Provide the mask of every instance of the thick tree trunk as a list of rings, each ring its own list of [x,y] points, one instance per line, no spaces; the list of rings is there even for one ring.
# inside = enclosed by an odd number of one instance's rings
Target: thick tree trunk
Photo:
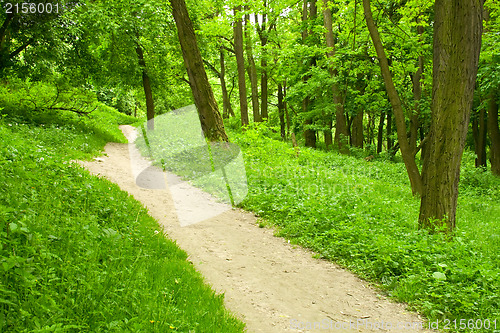
[[[477,168],[487,168],[486,145],[487,133],[486,113],[484,109],[482,109],[473,117],[472,126],[476,157],[475,164]]]
[[[489,103],[488,112],[488,128],[491,141],[490,155],[491,169],[493,174],[500,177],[500,138],[499,117],[498,104],[495,94],[491,94]]]
[[[245,65],[243,47],[243,33],[242,20],[239,16],[241,11],[241,5],[234,8],[235,21],[233,29],[234,33],[234,43],[236,59],[237,63],[238,79],[239,95],[241,118],[241,122],[242,126],[249,125],[247,94],[245,72]]]
[[[155,115],[154,106],[154,101],[149,77],[147,73],[146,63],[144,58],[144,54],[141,46],[137,42],[136,47],[136,52],[138,57],[139,65],[142,70],[142,79],[146,102],[147,112],[147,127],[150,131],[154,129],[154,119]]]
[[[200,51],[199,50],[191,20],[188,14],[187,8],[184,0],[170,0],[172,7],[173,16],[175,20],[177,28],[185,65],[188,73],[189,81],[199,116],[202,129],[206,138],[210,141],[229,141],[225,131],[224,126],[204,66]]]
[[[221,88],[223,100],[223,118],[226,119],[230,117],[230,115],[234,115],[234,111],[233,111],[227,87],[225,76],[226,71],[224,50],[221,47],[220,52],[220,66],[221,68],[219,77],[220,77]]]
[[[433,87],[431,125],[426,144],[422,171],[423,187],[419,220],[419,227],[434,231],[453,231],[455,223],[461,160],[465,144],[472,104],[473,95],[476,79],[481,44],[483,0],[436,0],[434,8],[435,14],[434,24]]]
[[[246,13],[245,18],[245,40],[247,60],[247,69],[248,75],[250,79],[251,89],[251,98],[252,104],[253,118],[254,122],[260,122],[262,121],[259,108],[258,89],[257,74],[255,62],[253,55],[252,44],[253,43],[250,31],[251,27],[250,19],[250,15]]]
[[[282,139],[284,140],[286,139],[285,110],[283,92],[283,88],[281,83],[278,83],[278,109],[280,124],[280,131]]]
[[[348,139],[349,136],[346,118],[344,112],[344,103],[338,85],[334,83],[332,86],[333,101],[335,104],[336,110],[335,114],[336,118],[335,145],[339,147],[339,151],[344,154],[349,154]],[[330,8],[328,7],[330,0],[323,0],[324,9],[323,13],[324,21],[324,25],[326,29],[326,33],[325,38],[327,47],[330,48],[328,55],[329,58],[333,58],[335,54],[335,42],[333,30],[332,14]],[[330,66],[329,67],[330,76],[334,77],[338,75],[337,70]]]
[[[422,192],[422,180],[412,151],[407,138],[406,126],[404,113],[400,99],[393,82],[387,58],[380,37],[378,30],[374,22],[370,5],[370,0],[363,0],[364,12],[367,25],[375,48],[377,53],[382,74],[396,120],[396,126],[399,144],[403,160],[405,164],[410,181],[412,189],[414,195],[418,194]]]

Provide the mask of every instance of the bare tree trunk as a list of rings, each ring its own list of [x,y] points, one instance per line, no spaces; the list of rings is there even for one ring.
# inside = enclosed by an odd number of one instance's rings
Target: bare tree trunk
[[[443,230],[450,232],[454,230],[456,221],[456,211],[461,161],[467,133],[478,67],[481,44],[483,0],[436,0],[435,4],[434,35],[432,116],[430,131],[427,138],[422,169],[423,188],[420,207],[419,226],[434,232]]]
[[[154,130],[154,119],[155,115],[154,106],[154,101],[151,88],[150,79],[147,73],[146,62],[145,62],[143,50],[138,41],[137,40],[136,48],[136,52],[138,57],[139,65],[142,70],[142,77],[143,87],[145,94],[146,103],[147,111],[147,126],[148,130]]]
[[[336,110],[335,114],[336,118],[335,145],[339,147],[339,151],[344,154],[349,154],[348,139],[349,134],[348,131],[346,118],[344,112],[344,103],[338,85],[334,83],[332,86],[333,101],[335,104]],[[331,0],[323,0],[324,9],[323,13],[324,21],[324,25],[327,31],[325,37],[327,46],[330,50],[327,56],[332,59],[335,54],[335,43],[333,29],[332,14],[330,9],[328,6]],[[338,75],[338,71],[330,66],[329,67],[330,76],[335,77]]]
[[[185,65],[188,73],[189,81],[198,113],[202,129],[206,138],[210,141],[228,141],[228,140],[215,98],[206,73],[200,51],[199,50],[191,20],[188,14],[187,8],[184,0],[170,0],[172,7],[172,11],[176,24],[177,28]]]
[[[245,65],[243,47],[243,34],[242,19],[238,16],[241,11],[241,6],[236,6],[234,10],[235,21],[233,29],[234,33],[234,44],[237,64],[238,78],[239,95],[241,118],[241,122],[242,126],[249,125],[248,111],[247,94],[245,72]]]
[[[253,43],[250,32],[250,15],[246,13],[245,18],[245,35],[247,62],[247,69],[248,75],[250,79],[251,89],[251,98],[252,104],[253,118],[254,122],[261,122],[262,120],[260,115],[258,95],[258,91],[257,74],[255,62],[253,55],[252,44]]]
[[[500,137],[499,118],[498,103],[496,99],[497,96],[493,93],[490,96],[488,111],[488,128],[491,141],[490,155],[491,169],[493,174],[500,177]]]
[[[363,0],[364,9],[366,22],[375,48],[377,53],[382,74],[396,120],[396,125],[398,140],[402,155],[410,181],[412,189],[414,195],[422,193],[422,180],[412,151],[407,138],[406,126],[404,113],[400,99],[393,82],[386,54],[380,38],[379,32],[374,22],[370,5],[370,0]]]

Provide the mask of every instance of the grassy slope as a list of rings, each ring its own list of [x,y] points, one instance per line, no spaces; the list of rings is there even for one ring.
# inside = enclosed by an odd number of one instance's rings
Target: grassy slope
[[[230,136],[244,151],[250,192],[242,206],[259,214],[265,220],[277,226],[280,235],[316,251],[318,255],[340,263],[367,279],[378,283],[398,300],[407,302],[432,319],[454,318],[495,319],[500,323],[500,194],[500,180],[487,173],[474,170],[472,156],[466,155],[462,175],[458,212],[458,227],[453,242],[447,242],[439,235],[430,235],[417,229],[419,201],[411,196],[407,176],[403,165],[384,161],[367,162],[362,159],[315,150],[302,148],[299,157],[289,145],[266,137],[270,132],[264,127],[240,133],[232,132]]]
[[[187,255],[159,232],[157,223],[147,213],[145,208],[112,183],[93,176],[81,168],[69,163],[70,159],[86,159],[96,155],[107,141],[126,141],[115,124],[134,121],[103,106],[93,114],[93,119],[79,118],[71,114],[42,114],[27,120],[21,116],[0,118],[0,332],[98,331],[133,332],[207,332],[242,332],[244,325],[227,312],[223,305],[223,296],[217,295],[204,283],[202,278],[186,260]]]

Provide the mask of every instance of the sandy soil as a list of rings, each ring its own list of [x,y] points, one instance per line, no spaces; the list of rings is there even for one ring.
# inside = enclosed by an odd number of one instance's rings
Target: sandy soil
[[[378,291],[351,273],[327,261],[314,259],[311,252],[288,244],[287,240],[274,236],[271,229],[258,227],[255,216],[251,213],[216,203],[205,194],[171,175],[164,175],[162,180],[154,171],[145,182],[167,182],[167,186],[160,184],[153,189],[145,189],[138,186],[135,178],[140,168],[145,168],[149,165],[147,161],[141,159],[142,166],[131,164],[131,156],[137,161],[133,145],[110,143],[105,147],[105,156],[81,164],[93,173],[109,179],[131,194],[145,205],[170,238],[189,254],[189,259],[217,292],[225,294],[226,306],[246,323],[249,332],[334,332],[415,331],[418,325],[409,324],[424,322],[416,314],[406,311],[403,305],[390,302]],[[122,131],[131,140],[134,136],[133,127],[121,126]],[[186,219],[191,219],[199,223],[189,224]]]

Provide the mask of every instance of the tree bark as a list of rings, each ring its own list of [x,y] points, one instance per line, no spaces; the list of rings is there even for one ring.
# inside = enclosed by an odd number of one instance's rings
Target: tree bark
[[[441,231],[450,232],[454,230],[456,222],[456,211],[461,161],[467,134],[478,67],[479,56],[481,45],[483,0],[436,0],[434,8],[435,14],[434,25],[433,88],[430,131],[427,138],[422,169],[423,188],[420,208],[419,227],[427,229],[432,232]]]
[[[248,75],[250,79],[251,91],[251,98],[252,104],[253,118],[254,122],[261,122],[262,120],[260,115],[258,95],[258,89],[257,74],[255,62],[253,55],[252,44],[253,43],[250,32],[250,15],[246,13],[245,18],[245,40],[247,60],[247,69]]]
[[[198,113],[202,129],[205,136],[209,141],[228,141],[220,113],[210,84],[206,73],[200,51],[199,50],[191,20],[188,14],[187,8],[184,0],[170,0],[173,16],[175,20],[177,28],[185,65],[188,73],[189,81]]]
[[[490,97],[489,105],[488,110],[488,129],[491,142],[490,154],[491,170],[493,174],[500,177],[500,137],[499,118],[498,103],[496,99],[496,95],[492,93]]]
[[[372,13],[370,5],[370,0],[363,0],[363,4],[366,22],[379,60],[379,63],[386,88],[396,120],[396,125],[398,140],[403,160],[410,180],[412,191],[414,195],[422,193],[422,180],[412,151],[407,138],[406,126],[404,113],[400,99],[393,82],[386,54],[377,28],[373,19]]]
[[[234,35],[234,42],[236,59],[237,63],[238,81],[239,95],[241,118],[241,122],[242,126],[249,125],[247,94],[245,72],[245,65],[243,47],[243,34],[242,19],[238,16],[241,11],[241,6],[234,7],[234,12],[235,20],[233,29]]]
[[[147,73],[147,69],[145,60],[143,50],[138,41],[137,42],[136,47],[136,51],[141,69],[142,69],[142,77],[143,87],[145,94],[146,103],[147,111],[147,126],[148,130],[154,130],[154,116],[155,118],[154,101],[150,81],[150,79]]]
[[[332,86],[333,101],[336,109],[335,113],[336,119],[336,124],[335,137],[334,141],[340,152],[344,154],[349,154],[348,139],[349,136],[346,118],[344,112],[344,103],[338,86],[335,82]],[[327,31],[325,37],[327,47],[330,49],[327,55],[331,60],[335,55],[335,42],[333,30],[333,26],[331,9],[328,7],[331,0],[323,0],[324,9],[323,11],[324,25]],[[329,66],[330,76],[335,77],[338,75],[338,71],[331,66]]]

